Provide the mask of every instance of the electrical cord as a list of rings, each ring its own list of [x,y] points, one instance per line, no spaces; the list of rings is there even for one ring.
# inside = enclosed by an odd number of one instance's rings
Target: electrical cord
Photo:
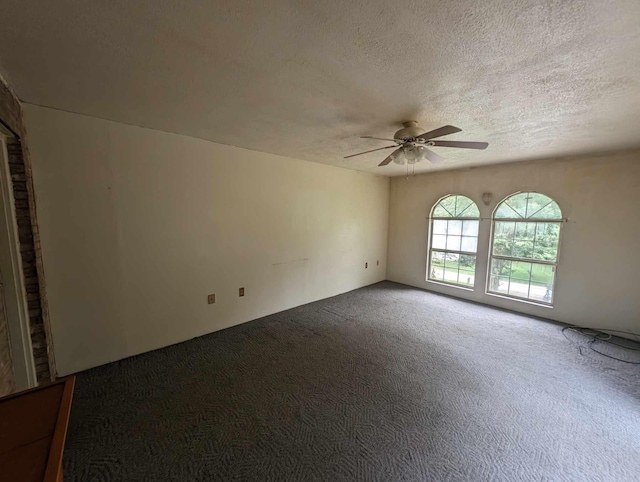
[[[588,343],[589,348],[596,353],[611,359],[629,364],[640,365],[640,361],[636,362],[612,356],[602,352],[594,348],[594,344],[597,342],[601,342],[613,345],[633,351],[640,351],[640,347],[633,347],[627,346],[611,341],[612,335],[603,331],[604,329],[608,332],[632,335],[638,339],[639,335],[633,332],[618,330],[614,330],[606,328],[587,328],[576,326],[567,326],[562,329],[563,336],[568,340],[574,342],[567,337],[565,331],[570,330],[585,336],[592,338]],[[582,351],[583,346],[579,346],[580,354],[585,355]]]

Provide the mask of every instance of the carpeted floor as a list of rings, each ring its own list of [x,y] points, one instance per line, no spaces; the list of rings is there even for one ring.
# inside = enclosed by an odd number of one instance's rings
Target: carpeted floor
[[[287,311],[177,345],[83,372],[78,377],[64,460],[65,480],[100,481],[285,480],[289,481],[396,480],[608,481],[640,479],[640,367],[611,360],[579,348],[563,336],[559,325],[386,282],[359,290]]]

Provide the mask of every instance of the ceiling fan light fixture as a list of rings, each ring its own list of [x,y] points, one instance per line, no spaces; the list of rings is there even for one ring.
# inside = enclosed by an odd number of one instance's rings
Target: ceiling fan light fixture
[[[410,164],[413,164],[422,161],[426,159],[426,148],[421,145],[414,145],[408,144],[403,147],[403,152],[407,162]]]
[[[406,158],[402,149],[399,150],[391,154],[392,163],[393,162],[399,165],[403,165],[407,162]]]
[[[409,145],[403,148],[404,153],[408,163],[412,164],[413,163],[417,162],[420,156],[420,153],[416,147]]]

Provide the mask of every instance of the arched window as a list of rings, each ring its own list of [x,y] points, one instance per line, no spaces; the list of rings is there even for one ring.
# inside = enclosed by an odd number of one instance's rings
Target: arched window
[[[461,195],[448,195],[439,200],[431,211],[430,241],[429,250],[427,276],[428,280],[441,282],[466,287],[474,287],[479,220],[479,211],[476,204],[470,199]]]
[[[563,221],[561,210],[555,201],[545,195],[534,192],[520,192],[506,198],[494,209],[489,279],[487,292],[552,305],[558,257],[558,249],[561,225]]]

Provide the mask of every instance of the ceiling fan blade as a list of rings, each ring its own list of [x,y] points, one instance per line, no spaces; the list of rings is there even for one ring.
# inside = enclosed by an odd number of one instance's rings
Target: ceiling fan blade
[[[399,148],[386,158],[378,165],[379,167],[388,165],[393,159],[393,156],[398,153],[403,149],[401,148]]]
[[[430,142],[433,146],[444,147],[450,147],[472,149],[477,149],[482,150],[487,148],[488,144],[487,142],[477,142],[455,141],[441,141],[435,140]]]
[[[448,125],[439,128],[422,134],[416,137],[427,140],[459,132],[461,132],[461,129],[454,126]]]
[[[396,145],[391,145],[393,146],[388,146],[380,148],[370,150],[351,155],[343,157],[345,159],[361,155],[368,153],[391,148],[395,148],[398,146]]]
[[[424,148],[424,154],[425,156],[430,162],[435,164],[444,162],[446,160],[445,159],[431,150],[426,148]]]
[[[366,139],[371,139],[389,141],[396,142],[400,142],[399,140],[386,138],[382,138],[371,136],[362,136],[359,138]]]

